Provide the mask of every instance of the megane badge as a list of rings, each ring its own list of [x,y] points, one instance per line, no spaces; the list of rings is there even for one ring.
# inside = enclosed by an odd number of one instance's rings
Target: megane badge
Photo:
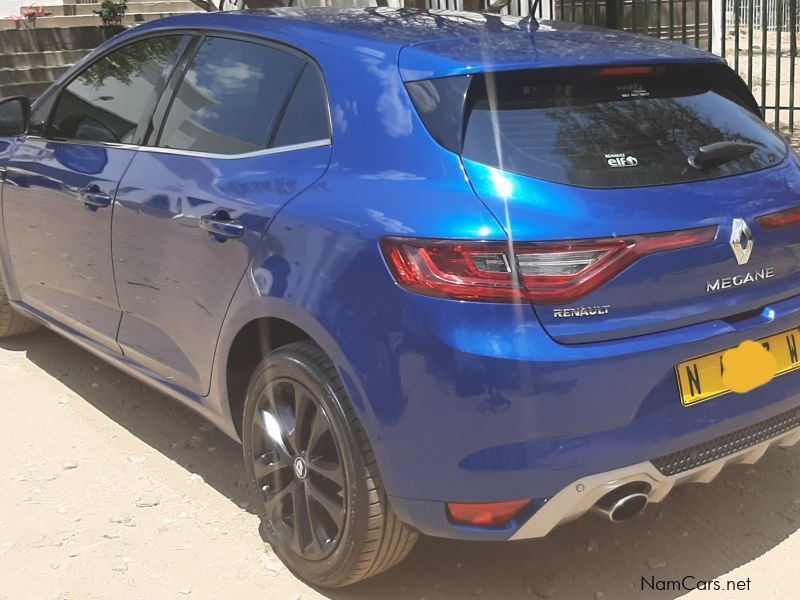
[[[743,265],[748,262],[753,250],[754,242],[752,233],[745,220],[740,218],[733,219],[730,244],[738,264]]]

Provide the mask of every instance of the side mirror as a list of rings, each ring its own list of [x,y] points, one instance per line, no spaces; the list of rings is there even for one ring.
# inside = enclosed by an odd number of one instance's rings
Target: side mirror
[[[31,104],[29,98],[22,96],[16,96],[0,100],[0,136],[16,136],[25,135],[28,131],[30,123],[31,111]]]

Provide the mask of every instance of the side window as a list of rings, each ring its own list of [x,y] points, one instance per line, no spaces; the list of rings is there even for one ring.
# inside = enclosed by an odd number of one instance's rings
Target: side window
[[[207,38],[200,47],[176,93],[157,143],[159,147],[220,154],[239,154],[265,149],[285,107],[286,99],[297,84],[305,63],[301,58],[274,48],[251,42],[220,38]]]
[[[46,133],[47,137],[102,142],[127,143],[131,141],[147,107],[151,104],[158,82],[179,44],[181,35],[151,38],[130,44],[110,53],[87,68],[62,90],[58,97],[54,113]]]
[[[291,98],[271,146],[276,147],[317,141],[330,138],[330,122],[325,89],[319,71],[307,64]]]

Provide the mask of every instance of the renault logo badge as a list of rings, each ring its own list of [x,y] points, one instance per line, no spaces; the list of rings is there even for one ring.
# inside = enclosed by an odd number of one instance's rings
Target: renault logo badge
[[[745,220],[740,218],[735,218],[732,223],[732,228],[731,233],[730,244],[738,264],[741,265],[747,264],[753,251],[754,241],[752,233]]]
[[[294,472],[298,479],[305,479],[308,474],[308,469],[305,460],[299,456],[294,459],[293,464]]]

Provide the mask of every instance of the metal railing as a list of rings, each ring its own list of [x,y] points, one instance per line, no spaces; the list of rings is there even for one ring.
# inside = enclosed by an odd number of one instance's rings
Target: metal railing
[[[752,10],[753,16],[753,28],[761,29],[764,18],[764,12],[761,0],[746,0],[738,2],[739,6],[735,7],[733,2],[728,2],[726,13],[726,28],[730,30],[735,27],[737,23],[747,23]],[[784,31],[789,31],[792,20],[791,2],[778,2],[778,0],[766,0],[766,15],[767,31],[776,31],[779,20]],[[795,27],[800,29],[800,15],[794,14]],[[737,18],[737,7],[738,9],[738,21]],[[781,10],[779,4],[783,5]],[[783,13],[779,17],[779,12]]]
[[[798,60],[798,32],[800,28],[799,0],[771,0],[763,1],[722,0],[726,16],[732,12],[733,22],[726,21],[725,31],[721,39],[721,54],[738,73],[743,77],[758,100],[767,120],[779,128],[791,133],[795,131],[800,109],[800,79],[797,74]]]

